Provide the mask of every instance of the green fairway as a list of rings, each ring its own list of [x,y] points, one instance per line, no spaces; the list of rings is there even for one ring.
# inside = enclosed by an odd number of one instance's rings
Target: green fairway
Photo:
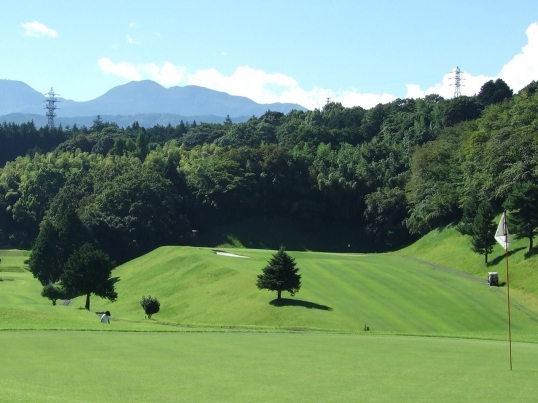
[[[299,402],[349,402],[353,401],[414,402],[529,402],[538,400],[538,390],[535,386],[538,344],[517,343],[514,347],[514,371],[509,372],[507,344],[502,342],[436,338],[315,334],[191,333],[125,333],[103,332],[0,331],[0,362],[0,401],[21,402],[271,402],[279,400]]]
[[[365,326],[378,333],[413,334],[500,339],[506,338],[506,294],[503,288],[490,288],[483,283],[396,255],[378,254],[369,255],[292,252],[302,275],[302,289],[293,299],[286,294],[283,306],[271,305],[277,294],[255,288],[256,277],[273,252],[264,250],[227,250],[249,257],[241,258],[218,255],[210,248],[163,247],[115,269],[113,275],[117,281],[118,301],[113,303],[92,296],[92,311],[111,310],[113,321],[111,327],[115,330],[180,330],[193,328],[232,328],[266,330],[311,330],[337,332],[362,332]],[[12,281],[1,281],[0,286],[5,297],[0,302],[1,329],[76,329],[103,330],[94,313],[83,310],[83,298],[74,299],[70,306],[55,306],[39,295],[42,286],[28,273],[8,273]],[[514,339],[522,341],[538,341],[538,321],[536,315],[514,302],[512,316]],[[161,311],[150,320],[146,319],[140,305],[141,296],[150,294],[161,301]]]
[[[271,251],[253,250],[227,250],[249,258],[237,258],[218,255],[210,248],[164,247],[118,268],[114,273],[120,280],[115,284],[120,296],[116,304],[97,300],[96,307],[109,309],[120,318],[139,321],[143,316],[139,303],[142,295],[150,294],[161,300],[161,311],[154,317],[156,321],[209,326],[231,326],[273,329],[306,329],[347,332],[361,332],[366,324],[373,331],[395,333],[429,334],[497,338],[506,338],[506,296],[504,288],[489,288],[485,283],[433,268],[409,259],[387,254],[371,255],[289,252],[295,259],[302,275],[303,286],[293,299],[285,294],[285,306],[276,307],[270,304],[277,294],[255,288],[256,277],[271,255]],[[513,314],[513,327],[515,335],[522,340],[537,339],[538,322],[536,316],[514,305]]]

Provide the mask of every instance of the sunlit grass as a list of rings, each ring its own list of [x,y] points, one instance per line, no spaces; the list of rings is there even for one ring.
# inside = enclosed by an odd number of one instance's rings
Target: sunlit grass
[[[514,371],[510,372],[506,342],[414,337],[317,334],[211,333],[142,333],[11,331],[0,333],[0,345],[10,347],[0,349],[0,401],[25,402],[271,402],[279,400],[299,402],[343,402],[366,401],[409,402],[530,402],[538,399],[538,390],[535,386],[538,357],[538,344],[514,343]]]
[[[11,278],[0,283],[0,401],[19,402],[150,402],[267,402],[282,399],[300,402],[385,401],[414,402],[420,401],[483,402],[536,401],[538,392],[534,385],[538,354],[537,316],[523,306],[512,309],[514,372],[509,369],[504,288],[489,288],[483,283],[437,269],[396,254],[365,255],[353,254],[292,252],[303,276],[303,289],[293,298],[286,296],[284,307],[270,305],[276,294],[255,288],[255,279],[273,252],[265,250],[227,249],[248,259],[219,256],[210,248],[164,247],[115,269],[119,299],[115,304],[92,296],[92,311],[83,310],[83,298],[74,299],[68,306],[53,304],[40,296],[41,286],[24,267],[24,253],[11,251],[12,266],[20,268],[0,275]],[[143,294],[160,298],[161,311],[148,321],[139,304]],[[111,309],[113,321],[110,325],[101,324],[95,311]],[[4,264],[4,250],[0,254]]]

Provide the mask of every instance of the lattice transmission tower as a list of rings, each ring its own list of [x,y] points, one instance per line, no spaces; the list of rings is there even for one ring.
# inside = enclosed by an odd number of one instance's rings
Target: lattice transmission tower
[[[460,97],[461,93],[460,87],[464,85],[460,83],[462,82],[461,81],[466,79],[461,78],[462,73],[458,66],[457,66],[455,70],[453,71],[454,75],[453,80],[454,78],[454,84],[453,84],[455,88],[454,93],[454,98]],[[452,78],[453,77],[449,78],[452,79]]]
[[[48,93],[44,94],[46,97],[45,102],[46,104],[45,109],[47,110],[46,114],[48,121],[47,126],[51,129],[55,127],[54,120],[56,116],[55,110],[59,108],[55,104],[60,101],[55,97],[59,94],[55,94],[52,87],[51,88],[51,89]]]

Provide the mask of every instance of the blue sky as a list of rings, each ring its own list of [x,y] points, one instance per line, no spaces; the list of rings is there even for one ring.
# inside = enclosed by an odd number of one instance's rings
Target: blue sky
[[[151,79],[166,87],[194,84],[250,98],[259,103],[294,102],[311,109],[322,106],[328,97],[347,106],[359,105],[366,108],[398,98],[421,97],[431,92],[450,98],[454,92],[452,71],[458,66],[463,72],[461,94],[472,95],[489,79],[503,78],[515,92],[538,77],[538,0],[486,1],[476,0],[441,2],[436,1],[342,0],[325,1],[303,0],[272,1],[214,0],[182,1],[178,0],[130,1],[20,0],[2,4],[0,16],[0,79],[21,80],[44,94],[52,87],[63,98],[84,101],[96,98],[115,86],[135,80]]]

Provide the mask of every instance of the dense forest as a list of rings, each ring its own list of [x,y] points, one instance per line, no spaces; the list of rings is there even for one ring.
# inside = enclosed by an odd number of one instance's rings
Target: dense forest
[[[346,108],[337,103],[328,103],[321,109],[291,112],[286,115],[271,111],[237,125],[228,118],[221,124],[192,123],[144,128],[135,123],[125,128],[95,118],[92,127],[36,128],[33,123],[0,125],[0,213],[0,246],[29,248],[34,244],[44,221],[60,224],[67,211],[74,211],[82,224],[93,234],[99,247],[117,262],[123,262],[165,244],[188,244],[192,229],[203,232],[220,225],[249,218],[292,220],[307,229],[338,225],[363,231],[370,242],[365,244],[365,251],[380,251],[398,248],[434,228],[456,222],[463,233],[468,233],[478,212],[484,210],[484,203],[494,215],[509,207],[518,210],[532,202],[538,212],[538,83],[533,82],[516,94],[501,80],[487,82],[476,96],[447,99],[431,94],[422,99],[401,99],[366,110],[360,107]],[[527,218],[517,228],[518,235],[532,239],[538,228],[538,222]]]

